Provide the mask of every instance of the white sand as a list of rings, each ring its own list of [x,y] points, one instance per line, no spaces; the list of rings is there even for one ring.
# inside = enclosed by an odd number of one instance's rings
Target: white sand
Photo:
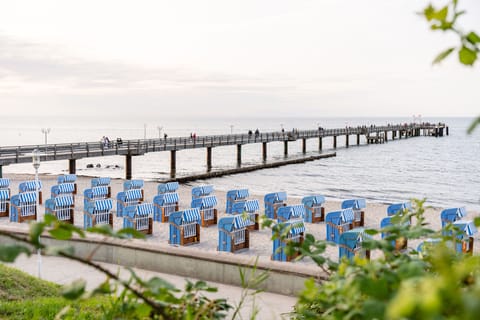
[[[235,254],[244,256],[249,260],[258,256],[260,260],[269,260],[272,253],[273,245],[271,238],[271,230],[267,229],[250,232],[250,249]],[[231,253],[216,251],[218,240],[218,231],[217,226],[212,226],[201,229],[201,243],[187,247],[192,250],[201,250],[216,252],[220,255],[231,255]],[[83,228],[83,190],[90,187],[91,177],[77,177],[77,183],[78,193],[75,198],[75,225]],[[386,205],[368,202],[365,217],[365,227],[378,228],[382,218],[386,216]],[[159,244],[157,246],[168,246],[169,230],[169,223],[154,222],[153,235],[147,237],[146,242]],[[438,230],[441,226],[440,217],[441,208],[428,208],[425,213],[426,221],[432,229]],[[50,188],[57,183],[57,176],[49,175],[42,175],[39,177],[43,185],[43,203],[50,197]],[[178,191],[180,198],[180,210],[190,208],[191,196],[191,187],[181,185]],[[4,176],[11,179],[10,187],[13,195],[18,193],[18,186],[20,182],[33,179],[33,175],[14,175],[10,174]],[[318,239],[325,239],[325,222],[317,224],[306,223],[307,233],[311,233]],[[146,181],[144,188],[146,201],[151,202],[157,193],[157,187],[158,183]],[[215,190],[218,201],[219,218],[225,215],[226,192]],[[112,198],[116,198],[117,193],[123,190],[123,179],[112,179]],[[333,201],[325,202],[326,213],[340,209],[340,202]],[[327,255],[336,261],[338,257],[338,247],[332,246],[327,248]],[[255,194],[255,190],[250,189],[250,199],[258,199],[263,213],[263,195]],[[116,217],[114,212],[114,230],[122,228],[123,218]],[[301,203],[301,199],[288,197],[287,204],[292,205]],[[8,217],[0,218],[0,225],[12,224]],[[309,259],[304,259],[295,263],[313,265],[314,263]],[[468,220],[480,215],[479,212],[468,212]],[[409,247],[416,248],[418,242],[410,241]],[[40,213],[43,218],[45,210],[42,204]],[[477,233],[475,242],[479,243],[479,237]],[[239,188],[232,184],[231,189]],[[378,254],[372,253],[373,258]],[[135,242],[144,240],[131,240]],[[24,227],[28,227],[25,222]],[[116,209],[116,203],[113,208]],[[14,223],[17,227],[19,224]]]

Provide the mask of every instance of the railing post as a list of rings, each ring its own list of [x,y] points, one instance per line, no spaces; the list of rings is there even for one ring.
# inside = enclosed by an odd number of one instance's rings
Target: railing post
[[[237,144],[237,166],[239,167],[241,166],[242,158],[242,146],[241,144]]]
[[[319,136],[319,151],[322,151],[322,146],[323,148],[322,143],[322,136]]]
[[[262,157],[263,161],[266,161],[267,159],[267,142],[263,142],[262,145]]]
[[[171,164],[170,169],[170,176],[171,178],[175,178],[176,174],[176,151],[175,149],[170,151],[170,160]]]
[[[337,137],[335,134],[333,137],[333,147],[334,149],[337,148]]]
[[[284,140],[284,156],[288,156],[288,140]]]
[[[211,147],[207,147],[207,172],[210,172],[212,168],[212,147],[210,146]]]
[[[127,180],[131,180],[132,178],[132,157],[130,153],[128,153],[125,157],[125,177]]]
[[[307,139],[306,138],[302,138],[302,153],[305,154],[306,152],[306,143]]]

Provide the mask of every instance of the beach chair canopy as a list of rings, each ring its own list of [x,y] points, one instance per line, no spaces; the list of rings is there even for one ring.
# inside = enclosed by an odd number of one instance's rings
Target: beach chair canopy
[[[17,206],[22,205],[20,204],[35,203],[36,201],[36,192],[23,192],[12,196],[11,201],[11,203],[15,204]]]
[[[205,208],[212,208],[216,206],[217,204],[217,200],[216,196],[212,195],[213,196],[208,196],[201,198],[193,199],[191,203],[191,207],[194,208],[204,209]]]
[[[351,222],[355,219],[355,215],[352,208],[349,208],[338,211],[329,212],[326,217],[326,221],[338,225],[345,223]]]
[[[158,194],[168,193],[177,191],[179,187],[179,183],[177,182],[169,182],[167,183],[163,183],[158,185],[157,190],[158,188]]]
[[[340,236],[339,244],[344,245],[351,249],[355,249],[359,247],[364,240],[365,239],[371,239],[371,236],[366,233],[364,228],[356,228],[343,232]]]
[[[200,186],[192,188],[192,198],[201,197],[203,197],[209,195],[214,192],[214,189],[212,185],[203,185],[205,186]]]
[[[4,201],[9,199],[10,197],[10,191],[7,189],[0,189],[0,200]]]
[[[236,190],[231,190],[227,192],[227,198],[234,200],[241,199],[245,199],[245,198],[249,197],[249,190],[247,189],[234,189]]]
[[[461,231],[463,231],[466,235],[470,237],[474,235],[478,232],[477,229],[474,224],[473,221],[459,220],[456,221],[452,224],[458,229]]]
[[[168,192],[170,193],[165,193],[157,195],[153,198],[153,203],[158,204],[156,205],[162,206],[170,204],[174,204],[178,203],[179,199],[179,197],[178,193],[174,192]]]
[[[53,211],[57,209],[58,208],[65,208],[70,207],[74,205],[74,199],[72,195],[64,195],[49,199],[45,202],[45,207]]]
[[[92,187],[105,186],[109,186],[111,181],[111,178],[107,177],[101,177],[97,178],[93,178],[91,181],[91,185]]]
[[[21,192],[36,191],[36,186],[38,185],[38,190],[41,190],[42,186],[42,183],[39,179],[37,184],[35,180],[31,180],[33,181],[26,181],[19,184],[19,191]]]
[[[2,189],[9,188],[10,184],[10,179],[6,178],[0,178],[0,189]]]
[[[133,218],[136,216],[148,216],[153,215],[154,211],[154,208],[153,203],[143,203],[141,204],[136,205],[132,206],[129,206],[125,208],[126,216]]]
[[[141,189],[132,189],[124,192],[125,198],[126,201],[133,200],[137,200],[142,198],[142,194]],[[120,195],[121,191],[119,194]]]
[[[124,191],[138,189],[142,189],[144,185],[144,181],[142,180],[128,180],[123,183],[124,188]]]
[[[398,212],[402,212],[405,210],[412,210],[412,206],[411,202],[401,202],[403,203],[398,203],[392,204],[387,207],[387,215],[390,216],[397,214]]]
[[[458,220],[466,216],[467,213],[465,207],[457,207],[459,208],[454,208],[444,209],[441,213],[441,219],[446,221],[450,221],[452,222],[456,220]]]
[[[289,205],[291,206],[286,206],[278,208],[277,213],[277,218],[279,219],[288,220],[302,218],[305,216],[305,209],[304,205]]]
[[[366,208],[366,200],[364,199],[351,199],[349,200],[344,200],[341,205],[342,210],[343,209],[352,208],[355,210],[358,210]]]
[[[282,222],[280,226],[282,231],[286,229],[286,228],[290,228],[289,229],[288,233],[293,236],[295,236],[305,232],[306,228],[304,223],[303,220],[289,220],[291,221]]]
[[[286,192],[277,192],[275,193],[270,193],[265,195],[264,198],[264,202],[267,203],[273,203],[285,201],[287,200],[287,196]]]
[[[113,202],[112,199],[102,199],[98,200],[95,200],[86,204],[85,209],[88,212],[92,214],[98,212],[103,212],[112,210],[113,206]]]
[[[187,209],[183,211],[182,216],[182,221],[184,224],[191,223],[197,221],[198,223],[201,219],[200,213],[198,209],[199,208],[193,208],[191,209]]]
[[[84,192],[84,196],[88,198],[92,198],[104,196],[106,197],[108,194],[108,187],[106,186],[96,186],[98,187],[93,187],[89,189],[85,189]]]
[[[60,183],[62,184],[55,185],[51,187],[51,193],[54,194],[69,193],[73,193],[75,190],[75,184],[73,183]]]
[[[62,175],[58,176],[57,180],[58,184],[68,183],[72,183],[76,181],[77,177],[75,174],[64,174],[66,175]]]
[[[308,207],[312,207],[322,205],[325,201],[325,197],[321,195],[315,195],[311,196],[307,196],[302,199],[303,206],[304,205]]]
[[[237,202],[232,205],[232,213],[241,213],[245,212],[252,213],[258,211],[259,211],[260,207],[259,205],[259,201],[255,199],[251,199],[249,200],[241,201]]]

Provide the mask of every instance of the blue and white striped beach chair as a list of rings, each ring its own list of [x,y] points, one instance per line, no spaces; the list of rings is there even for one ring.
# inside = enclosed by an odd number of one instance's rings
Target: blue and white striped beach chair
[[[91,186],[92,188],[97,187],[104,186],[108,188],[108,194],[106,198],[111,198],[111,188],[110,184],[111,182],[111,178],[107,177],[101,177],[97,178],[93,178],[91,181]]]
[[[364,199],[349,199],[351,200],[346,200],[342,202],[341,207],[343,209],[352,208],[353,211],[355,216],[353,223],[353,227],[363,227],[364,225],[364,218],[365,212],[366,211],[362,210],[366,208],[366,200]]]
[[[174,192],[167,192],[169,193],[164,193],[157,195],[153,198],[154,212],[154,221],[164,222],[168,222],[170,214],[174,212],[179,210],[179,197],[178,193]]]
[[[51,188],[51,197],[53,198],[62,195],[70,195],[68,194],[74,195],[75,193],[75,184],[73,183],[61,183],[63,184],[53,185]]]
[[[154,208],[153,203],[143,203],[137,205],[126,207],[124,216],[123,225],[124,228],[132,228],[140,232],[147,234],[153,234],[153,218]]]
[[[74,223],[74,198],[73,194],[65,194],[67,195],[62,195],[46,200],[45,205],[45,214],[50,214],[55,216],[58,220],[69,223],[73,225]]]
[[[19,186],[19,191],[20,193],[27,192],[35,192],[37,184],[35,180],[30,180],[32,181],[25,181],[20,183]],[[39,179],[38,181],[39,200],[39,204],[42,204],[43,202],[42,193],[41,188],[42,190],[42,183]]]
[[[201,218],[198,208],[194,208],[192,209],[188,209],[181,211],[173,212],[169,217],[169,244],[174,245],[188,245],[198,243],[200,242],[200,222]]]
[[[305,221],[309,223],[317,223],[321,222],[325,220],[325,208],[322,206],[325,202],[325,197],[321,195],[313,195],[311,196],[307,196],[302,199],[302,202],[305,208]]]
[[[459,220],[453,222],[454,229],[458,232],[455,237],[455,249],[457,252],[473,254],[474,239],[474,235],[478,232],[473,221]]]
[[[458,208],[454,208],[444,209],[441,213],[441,220],[442,228],[444,228],[448,223],[452,223],[465,217],[466,217],[467,213],[465,207],[456,207]]]
[[[349,209],[344,209],[339,211],[329,212],[326,216],[326,240],[338,243],[340,236],[343,232],[347,231],[353,228],[353,222],[355,218],[354,212],[352,208],[347,208]]]
[[[123,191],[118,193],[117,196],[117,211],[116,213],[117,217],[123,217],[124,211],[125,208],[129,206],[136,205],[142,203],[143,199],[143,190],[139,189],[130,189],[132,190]]]
[[[344,256],[348,259],[353,260],[353,257],[356,256],[368,259],[370,259],[370,250],[362,248],[362,243],[366,238],[370,238],[370,236],[364,232],[364,228],[354,228],[354,229],[344,232],[340,235],[339,244],[339,257],[340,261]]]
[[[112,213],[113,205],[112,199],[103,199],[99,200],[95,200],[88,203],[84,210],[84,229],[98,225],[102,225],[107,224],[113,228],[113,217]]]
[[[417,253],[418,251],[421,255],[425,255],[428,254],[429,251],[434,250],[435,250],[435,247],[441,243],[442,243],[442,240],[437,238],[428,238],[420,243],[417,247]]]
[[[391,245],[398,251],[406,249],[408,245],[408,239],[402,237],[391,241]],[[383,239],[390,235],[389,234],[389,233],[383,230],[385,228],[392,225],[392,216],[387,216],[389,217],[386,217],[381,220],[380,227],[382,230],[381,236],[382,238]],[[410,224],[410,221],[406,221],[405,223]]]
[[[11,197],[10,206],[10,221],[13,222],[19,222],[19,223],[30,220],[36,220],[37,215],[36,196],[36,192],[30,192],[22,192]]]
[[[5,217],[9,215],[10,197],[10,189],[6,188],[8,189],[0,189],[0,217]]]
[[[179,183],[177,182],[170,182],[166,183],[162,183],[157,186],[158,194],[170,193],[175,192],[177,191],[179,187]]]
[[[193,199],[191,203],[191,208],[198,208],[200,213],[201,219],[201,227],[207,227],[217,224],[217,210],[215,207],[217,204],[217,198],[213,195],[203,197],[194,199]]]
[[[410,211],[412,210],[412,206],[411,202],[401,202],[403,203],[398,203],[392,204],[387,207],[387,214],[388,216],[392,216],[400,212],[401,213],[403,213],[405,211]]]
[[[277,211],[277,218],[278,222],[284,222],[290,220],[304,220],[305,214],[305,207],[302,205],[288,205],[290,206],[279,207]]]
[[[246,227],[249,222],[248,218],[241,214],[231,214],[233,215],[226,216],[219,219],[218,226],[219,238],[217,251],[224,251],[234,253],[240,250],[249,248],[249,231]]]
[[[208,196],[213,194],[214,192],[214,187],[211,185],[202,185],[204,186],[200,186],[192,188],[192,200]]]
[[[232,211],[233,214],[242,214],[248,217],[247,227],[246,228],[251,231],[259,230],[259,209],[260,211],[259,201],[255,199],[248,200],[237,202],[233,204]]]
[[[233,213],[232,209],[234,204],[241,201],[245,201],[249,196],[249,192],[248,189],[234,189],[236,190],[231,190],[227,192],[226,199],[226,213],[229,214]]]
[[[71,183],[73,183],[74,187],[74,189],[73,194],[77,194],[77,183],[76,185],[77,176],[74,174],[66,174],[58,176],[57,181],[58,184]]]
[[[110,198],[108,197],[109,193],[109,187],[107,186],[99,186],[90,188],[84,190],[84,206],[89,202],[96,200],[105,199]]]
[[[281,239],[280,237],[276,236],[273,242],[273,252],[271,258],[272,260],[281,261],[291,261],[300,255],[297,251],[295,254],[289,255],[285,250],[289,242],[294,242],[301,243],[304,241],[305,231],[306,230],[305,225],[303,219],[296,219],[284,222],[280,222],[277,226],[278,226],[278,231],[281,235],[287,232],[286,239]],[[272,235],[275,235],[276,230],[272,230]]]
[[[141,192],[141,197],[140,201],[143,202],[144,200],[144,189],[143,191],[144,181],[142,180],[137,180],[139,179],[135,180],[128,180],[123,183],[123,184],[124,191],[135,190],[140,190]]]
[[[264,198],[265,214],[268,218],[273,219],[277,219],[277,209],[280,207],[286,206],[287,195],[286,192],[276,192],[274,193],[270,193],[265,195]]]

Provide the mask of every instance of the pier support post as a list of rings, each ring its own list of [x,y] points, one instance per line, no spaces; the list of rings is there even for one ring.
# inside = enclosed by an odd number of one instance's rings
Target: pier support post
[[[388,142],[388,131],[385,131],[384,134],[385,138],[385,142]]]
[[[125,177],[127,180],[131,180],[132,178],[132,156],[129,154],[128,153],[125,157]]]
[[[357,134],[356,141],[357,141],[357,145],[361,144],[360,143],[360,134]]]
[[[267,159],[267,142],[263,142],[262,145],[262,157],[263,161],[266,161]]]
[[[242,146],[241,144],[237,144],[237,166],[239,167],[241,166],[242,158]]]
[[[402,132],[400,129],[398,132],[399,140],[401,140],[402,136]]]
[[[76,159],[69,159],[69,174],[75,174],[76,172]]]
[[[449,128],[450,127],[446,126],[446,135],[449,136]],[[1,173],[1,168],[0,170],[0,175]]]
[[[337,136],[333,136],[333,148],[337,148]]]
[[[347,133],[346,138],[346,146],[348,149],[349,145],[349,136]]]
[[[319,151],[322,151],[322,146],[323,148],[322,143],[322,137],[319,137]]]
[[[305,154],[306,152],[306,140],[307,140],[306,138],[302,138],[302,153]]]
[[[3,178],[3,165],[0,165],[0,178]]]
[[[170,153],[170,176],[171,178],[175,178],[176,174],[176,150],[171,150]]]
[[[207,147],[207,172],[210,172],[212,168],[212,147]]]
[[[288,154],[288,140],[285,140],[284,143],[284,156],[287,156]]]

